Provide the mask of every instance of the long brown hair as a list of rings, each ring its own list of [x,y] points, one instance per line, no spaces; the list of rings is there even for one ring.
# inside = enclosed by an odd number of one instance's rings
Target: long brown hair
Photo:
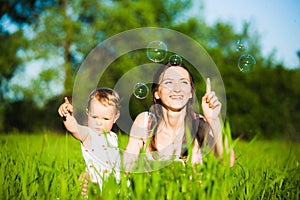
[[[156,134],[158,125],[162,121],[163,117],[162,107],[163,105],[160,99],[155,99],[155,93],[158,89],[160,82],[161,77],[166,70],[170,67],[181,67],[188,72],[191,86],[191,90],[192,96],[188,101],[186,106],[185,127],[185,131],[182,143],[181,155],[187,154],[187,148],[189,144],[187,144],[187,134],[191,134],[192,142],[196,137],[200,146],[202,145],[207,129],[206,122],[203,120],[198,118],[196,119],[194,108],[195,98],[196,100],[195,84],[192,76],[189,70],[183,63],[177,66],[174,66],[169,63],[161,66],[156,73],[153,80],[152,85],[152,104],[151,102],[150,112],[156,116],[157,121],[157,125],[153,131],[153,134],[150,143],[150,147],[151,151],[157,151],[156,140]]]

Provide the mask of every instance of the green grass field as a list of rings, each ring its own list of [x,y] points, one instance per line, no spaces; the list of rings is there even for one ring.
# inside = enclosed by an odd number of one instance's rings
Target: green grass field
[[[299,199],[300,193],[300,144],[286,141],[278,141],[254,140],[250,142],[238,141],[234,147],[237,159],[234,167],[230,168],[223,162],[218,161],[212,156],[204,156],[204,164],[193,168],[188,164],[185,168],[179,163],[173,163],[160,170],[149,173],[123,175],[120,184],[116,184],[112,177],[104,183],[102,194],[98,194],[98,199],[219,199]],[[0,155],[1,160],[0,169],[0,199],[83,199],[80,193],[81,189],[78,179],[79,174],[85,170],[85,164],[81,154],[80,143],[69,135],[60,135],[46,132],[39,134],[12,134],[0,135],[1,146]],[[127,141],[127,136],[119,136],[120,146],[124,148]],[[88,199],[96,199],[91,192]],[[127,186],[127,179],[131,180],[131,186]]]

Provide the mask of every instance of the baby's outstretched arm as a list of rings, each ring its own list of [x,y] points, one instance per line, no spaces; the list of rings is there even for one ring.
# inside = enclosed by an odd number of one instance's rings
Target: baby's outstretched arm
[[[73,115],[73,107],[71,103],[69,101],[67,97],[65,97],[65,102],[62,104],[60,106],[58,110],[59,115],[63,118],[63,121],[66,128],[72,135],[75,138],[83,142],[87,137],[88,136],[87,127],[79,125],[77,122],[77,121]]]

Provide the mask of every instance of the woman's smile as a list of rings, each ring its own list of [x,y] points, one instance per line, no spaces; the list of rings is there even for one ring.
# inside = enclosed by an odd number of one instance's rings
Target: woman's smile
[[[183,97],[183,95],[170,95],[170,98],[173,99],[177,100],[177,99],[181,100]]]

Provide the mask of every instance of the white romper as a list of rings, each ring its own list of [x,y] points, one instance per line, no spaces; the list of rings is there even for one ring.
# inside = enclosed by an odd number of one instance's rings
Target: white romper
[[[90,178],[93,183],[98,183],[101,191],[102,191],[102,183],[112,172],[114,175],[118,184],[120,181],[120,156],[118,146],[118,138],[115,133],[111,131],[108,133],[97,133],[89,128],[90,139],[90,143],[88,146],[82,142],[81,145],[82,153],[87,166],[86,170],[89,174]]]

